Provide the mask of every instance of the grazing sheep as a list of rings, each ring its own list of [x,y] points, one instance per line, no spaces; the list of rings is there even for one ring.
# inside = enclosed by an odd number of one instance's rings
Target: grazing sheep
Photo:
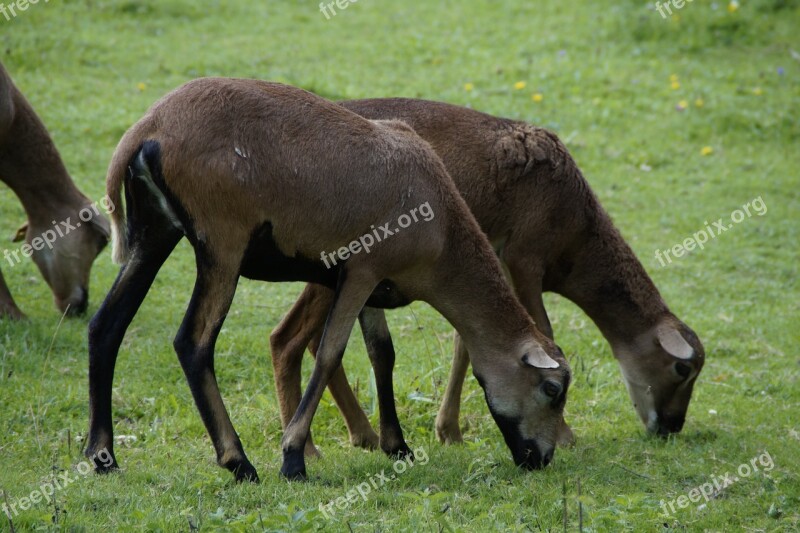
[[[542,301],[543,291],[557,292],[579,305],[600,329],[612,347],[637,412],[649,431],[664,435],[681,431],[696,378],[704,363],[704,348],[694,332],[669,311],[659,292],[598,201],[567,150],[555,134],[525,123],[499,118],[462,107],[431,101],[398,98],[345,101],[340,105],[369,119],[398,119],[407,123],[436,150],[465,200],[494,247],[510,277],[515,292],[539,328],[552,339],[552,329]],[[332,294],[328,288],[310,283],[270,338],[283,424],[287,424],[300,399],[300,364],[306,345],[315,354]],[[458,423],[461,390],[469,361],[465,346],[457,336],[451,376],[436,423],[437,436],[445,443],[462,441]],[[342,368],[331,379],[330,390],[345,418],[353,445],[373,448],[379,441],[348,384]],[[364,334],[368,346],[377,344],[370,337],[371,331],[382,331],[380,346],[391,349],[391,341],[382,313],[371,313],[374,324]],[[309,455],[318,455],[310,439],[305,452]],[[566,441],[572,440],[566,424],[560,436]],[[382,422],[380,436],[382,448],[385,430]]]
[[[371,121],[306,91],[279,84],[250,80],[210,78],[191,81],[163,98],[125,134],[114,154],[107,176],[108,195],[118,207],[112,214],[115,259],[123,265],[116,282],[89,327],[90,428],[86,455],[105,448],[113,455],[111,396],[114,365],[123,336],[161,266],[184,235],[195,249],[198,281],[174,344],[198,408],[215,447],[218,463],[233,472],[237,480],[258,480],[228,416],[217,385],[213,363],[215,342],[230,306],[240,276],[268,281],[310,280],[335,290],[310,384],[284,434],[282,474],[290,479],[305,478],[304,448],[314,412],[332,373],[340,364],[352,325],[364,306],[392,308],[420,299],[428,302],[453,324],[469,347],[473,368],[485,391],[487,403],[518,465],[538,469],[551,461],[569,384],[569,369],[558,347],[538,330],[505,281],[498,259],[434,152],[407,125],[393,121]],[[355,253],[327,269],[321,258],[330,250],[342,252],[385,222],[399,221],[411,208],[425,204],[434,214],[430,221],[411,225],[374,246],[369,253]],[[380,363],[390,371],[376,373],[382,418],[396,421],[391,378],[391,360]],[[410,451],[398,434],[388,452],[402,455]],[[125,188],[127,221],[120,201]]]

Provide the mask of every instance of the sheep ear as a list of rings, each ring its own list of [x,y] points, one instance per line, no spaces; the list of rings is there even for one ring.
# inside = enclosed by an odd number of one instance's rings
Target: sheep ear
[[[20,242],[24,240],[29,226],[27,220],[16,232],[16,233],[12,239],[12,242]]]
[[[691,346],[680,333],[680,332],[672,327],[663,327],[658,330],[657,335],[657,342],[667,353],[676,358],[684,360],[688,360],[694,358],[694,350]]]
[[[546,353],[542,348],[537,346],[525,353],[522,357],[522,361],[527,365],[535,368],[544,369],[552,369],[560,367],[559,363],[547,355]]]

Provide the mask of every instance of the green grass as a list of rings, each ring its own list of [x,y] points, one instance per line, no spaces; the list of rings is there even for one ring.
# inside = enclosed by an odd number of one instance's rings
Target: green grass
[[[119,358],[114,393],[115,432],[138,440],[117,449],[123,472],[108,476],[79,476],[80,450],[87,427],[87,318],[60,322],[49,292],[31,261],[3,271],[29,322],[0,324],[0,488],[13,503],[66,469],[75,481],[57,493],[55,503],[40,502],[13,519],[18,530],[260,530],[411,531],[561,530],[566,500],[569,531],[579,528],[579,502],[585,531],[651,530],[796,531],[800,526],[799,330],[798,243],[800,236],[800,112],[800,2],[793,0],[743,0],[733,14],[724,2],[691,2],[666,21],[643,1],[442,2],[361,0],[327,21],[315,1],[273,2],[55,0],[34,5],[9,22],[0,15],[0,57],[48,126],[74,178],[89,197],[101,198],[106,165],[120,136],[160,95],[191,78],[208,75],[255,77],[291,83],[331,98],[405,96],[444,100],[549,127],[559,133],[676,314],[698,331],[708,354],[683,433],[666,441],[647,437],[632,408],[611,353],[598,331],[575,306],[553,295],[546,300],[558,341],[570,359],[575,378],[566,412],[579,441],[542,472],[516,471],[472,376],[467,381],[463,405],[466,445],[446,448],[436,443],[432,421],[449,369],[451,330],[441,317],[421,303],[389,314],[397,350],[397,402],[408,442],[431,458],[327,521],[317,508],[393,465],[385,456],[350,448],[343,424],[327,393],[312,426],[325,458],[309,462],[310,482],[289,484],[278,478],[281,433],[268,350],[267,337],[300,290],[300,285],[269,285],[243,280],[217,346],[217,370],[223,393],[246,450],[262,476],[261,485],[234,485],[230,474],[215,466],[213,452],[171,346],[194,283],[192,250],[184,242],[167,262],[127,335]],[[670,247],[760,195],[769,212],[749,218],[696,251],[662,268],[653,252]],[[695,503],[664,518],[659,507],[768,450],[775,466],[734,483],[700,510]],[[365,407],[376,421],[367,356],[357,333],[344,360]],[[91,314],[117,272],[106,250],[93,269]],[[0,194],[0,233],[10,236],[25,216],[11,191]],[[10,527],[0,514],[0,531]]]

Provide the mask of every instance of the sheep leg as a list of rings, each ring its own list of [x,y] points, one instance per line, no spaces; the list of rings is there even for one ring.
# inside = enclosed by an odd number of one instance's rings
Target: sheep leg
[[[328,389],[345,420],[349,435],[351,445],[370,450],[376,449],[379,445],[379,437],[372,427],[347,379],[343,364],[339,364],[328,385]],[[319,328],[309,343],[308,348],[312,356],[316,357],[324,328]]]
[[[359,313],[377,284],[372,275],[343,268],[340,277],[333,303],[328,316],[311,378],[296,412],[286,429],[282,440],[283,462],[280,473],[288,479],[306,479],[306,472],[303,452],[308,436],[312,420],[325,388],[341,362],[351,330]]]
[[[460,337],[456,331],[454,342],[454,355],[446,389],[435,423],[435,431],[440,441],[445,444],[453,444],[464,442],[459,426],[460,404],[463,385],[469,365],[469,355]]]
[[[94,460],[95,467],[98,472],[105,472],[119,467],[113,452],[112,389],[115,365],[121,343],[127,329],[138,310],[162,265],[183,236],[181,232],[174,229],[164,229],[154,232],[145,239],[133,239],[130,260],[121,269],[111,289],[89,325],[88,332],[89,360],[89,396],[90,424],[85,455]]]
[[[214,349],[216,340],[233,299],[239,275],[239,266],[225,262],[232,254],[214,254],[212,259],[205,258],[201,252],[197,252],[197,278],[193,294],[182,324],[174,342],[174,346],[198,409],[214,446],[218,464],[234,474],[237,482],[246,481],[258,482],[257,472],[246,456],[239,438],[233,426],[220,394],[214,370]]]
[[[333,293],[327,289],[321,290],[312,284],[307,284],[300,296],[272,333],[270,337],[274,379],[279,403],[282,428],[286,428],[297,409],[302,395],[301,384],[301,373],[302,359],[307,346],[315,335],[324,328],[324,322],[331,304]],[[320,456],[319,452],[313,443],[311,432],[305,446],[305,456]]]
[[[299,405],[301,396],[301,376],[300,369],[303,355],[307,345],[312,357],[316,354],[324,327],[325,319],[332,305],[334,292],[326,287],[314,284],[308,284],[293,306],[270,336],[274,376],[281,414],[282,425],[285,429]],[[378,436],[372,428],[347,381],[343,366],[339,366],[332,377],[328,387],[347,424],[351,445],[374,450],[378,445]],[[310,433],[305,446],[305,456],[319,456]]]
[[[380,447],[387,455],[395,457],[404,457],[411,454],[411,450],[405,442],[396,410],[395,397],[393,389],[393,372],[395,360],[395,353],[390,333],[385,318],[385,311],[365,306],[359,315],[359,320],[368,353],[374,370],[380,414]]]
[[[15,320],[20,320],[25,318],[24,314],[17,306],[8,288],[2,273],[0,270],[0,318],[9,318]]]

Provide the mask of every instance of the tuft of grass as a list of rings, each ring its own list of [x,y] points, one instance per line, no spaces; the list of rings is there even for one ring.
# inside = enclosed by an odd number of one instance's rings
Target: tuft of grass
[[[15,503],[67,471],[75,481],[12,517],[17,530],[361,531],[578,530],[727,530],[792,531],[800,527],[798,346],[799,137],[798,1],[794,0],[744,0],[733,13],[725,3],[690,2],[667,21],[642,1],[440,2],[362,0],[327,21],[314,2],[54,1],[32,5],[10,22],[0,16],[0,57],[50,130],[76,182],[91,199],[103,196],[105,168],[121,135],[161,95],[193,77],[215,75],[264,78],[298,85],[332,99],[403,95],[443,100],[549,127],[559,133],[675,313],[697,330],[709,354],[682,434],[663,441],[646,436],[633,411],[608,346],[590,321],[572,304],[551,294],[545,299],[557,337],[575,372],[566,414],[579,440],[574,448],[559,450],[550,468],[529,474],[515,469],[472,376],[466,382],[462,411],[466,444],[447,448],[434,441],[433,420],[449,369],[452,346],[451,328],[427,306],[419,303],[389,314],[397,349],[396,384],[399,412],[410,446],[424,449],[430,458],[327,520],[318,508],[394,464],[380,454],[352,449],[334,404],[326,393],[312,427],[324,458],[309,462],[310,482],[289,484],[278,479],[281,431],[266,340],[301,289],[299,284],[269,285],[243,280],[217,346],[217,372],[228,409],[263,483],[237,486],[213,461],[213,452],[171,346],[194,283],[192,249],[183,242],[165,265],[122,344],[113,396],[116,435],[135,436],[117,450],[123,471],[106,476],[79,475],[87,421],[86,318],[60,323],[48,290],[30,261],[3,271],[29,322],[0,322],[0,503]],[[760,195],[769,208],[664,268],[653,256]],[[701,502],[693,502],[665,517],[662,506],[766,453],[775,461]],[[344,360],[362,403],[377,422],[368,359],[356,331]],[[93,268],[91,315],[117,272],[105,251]],[[8,190],[0,196],[0,231],[10,236],[25,216],[14,195]],[[0,531],[11,528],[0,512]]]

